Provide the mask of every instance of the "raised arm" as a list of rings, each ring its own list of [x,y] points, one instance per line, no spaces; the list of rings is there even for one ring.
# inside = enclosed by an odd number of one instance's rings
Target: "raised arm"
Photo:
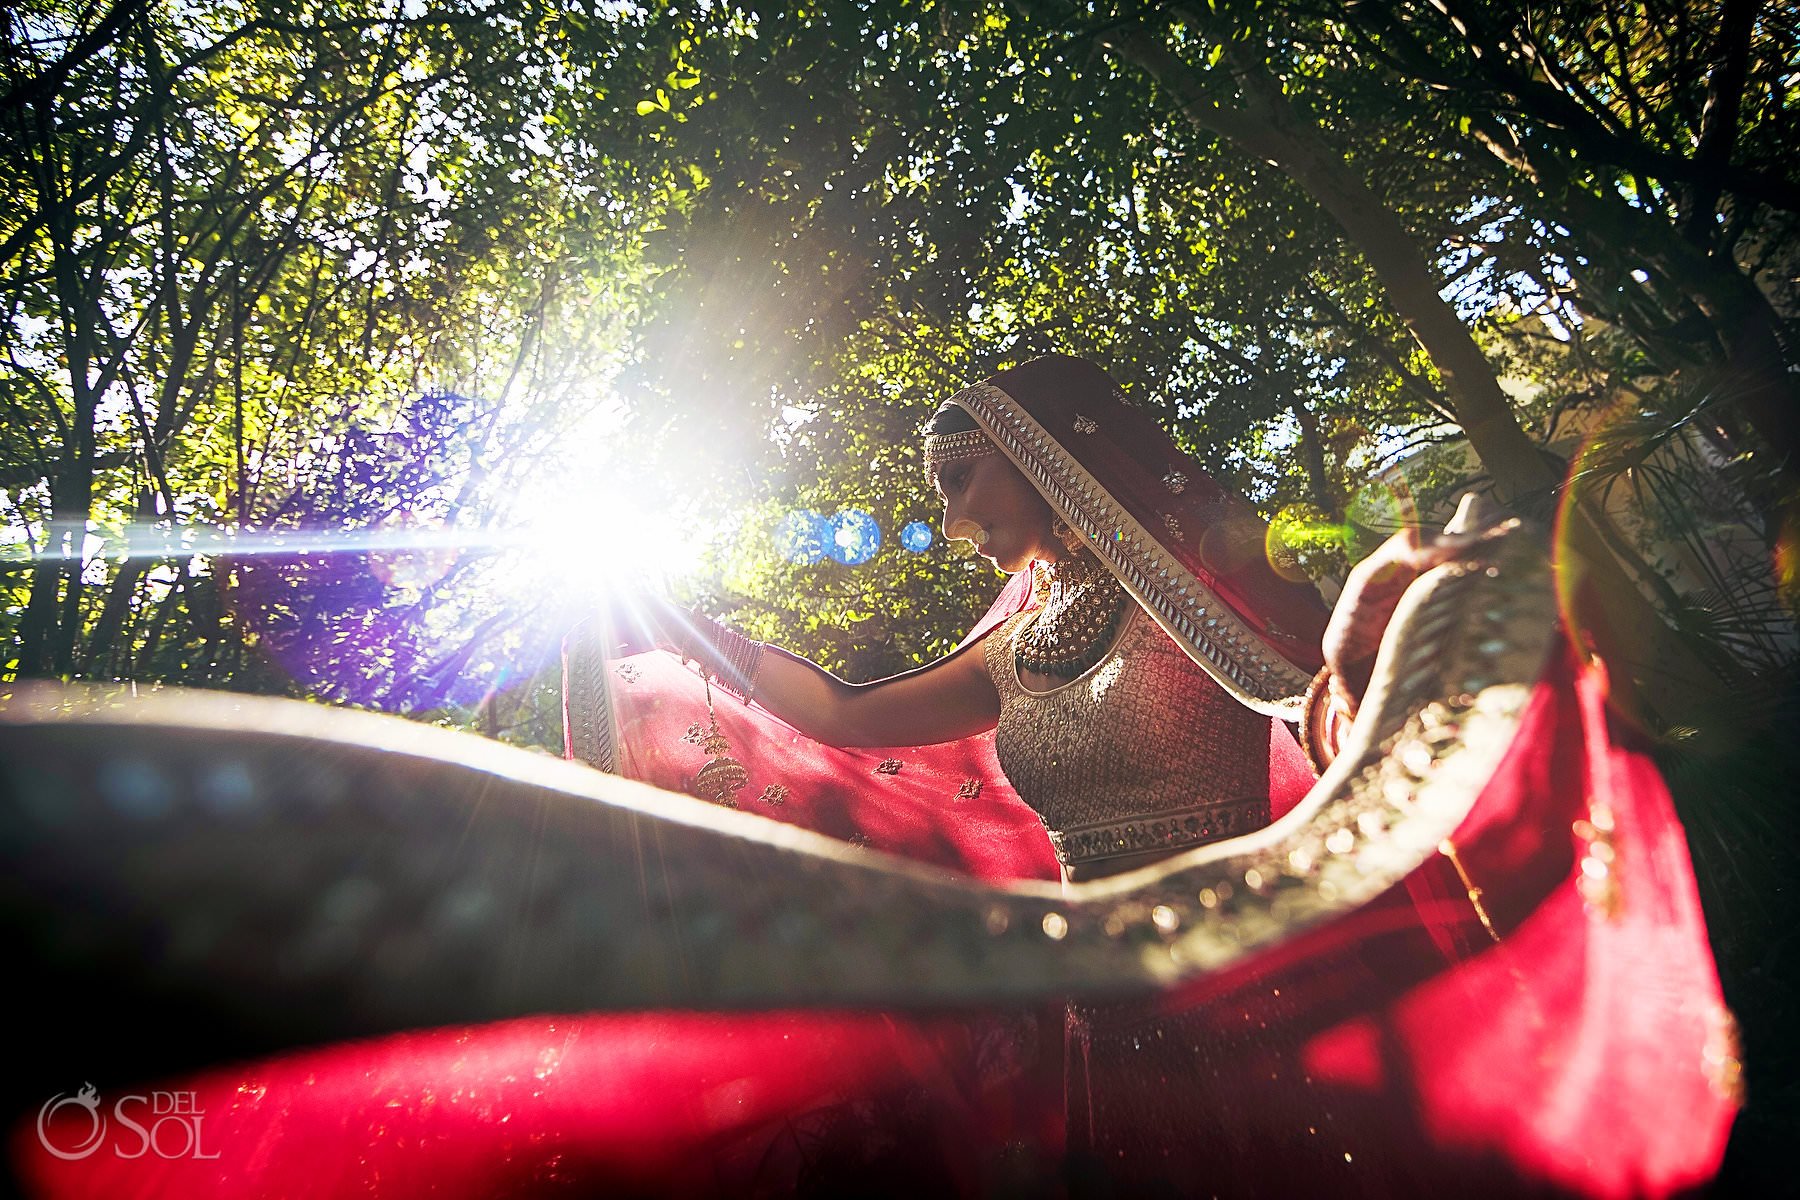
[[[755,683],[755,701],[811,738],[836,746],[926,745],[969,736],[993,727],[998,718],[1000,700],[983,663],[979,642],[918,669],[866,684],[848,684],[813,664],[772,646],[764,653]]]
[[[684,611],[659,599],[641,599],[613,608],[609,653],[626,653],[661,647],[699,662],[720,685],[740,695],[751,694],[757,704],[814,740],[840,747],[926,745],[970,736],[995,726],[1000,704],[977,642],[916,670],[865,684],[848,684],[814,664],[773,646],[761,646],[704,617]]]

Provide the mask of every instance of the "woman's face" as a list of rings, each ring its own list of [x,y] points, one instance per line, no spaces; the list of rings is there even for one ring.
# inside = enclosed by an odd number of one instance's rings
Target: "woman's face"
[[[1059,545],[1051,530],[1052,514],[1046,502],[1003,454],[993,453],[980,457],[952,459],[942,465],[934,481],[945,508],[942,528],[947,539],[975,541],[978,552],[1009,574],[1025,569],[1034,559],[1052,561]]]

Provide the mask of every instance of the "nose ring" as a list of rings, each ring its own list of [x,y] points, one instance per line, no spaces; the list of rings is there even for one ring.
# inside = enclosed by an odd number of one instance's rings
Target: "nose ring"
[[[958,519],[946,528],[946,535],[952,540],[968,540],[979,548],[989,540],[989,531],[970,520]]]

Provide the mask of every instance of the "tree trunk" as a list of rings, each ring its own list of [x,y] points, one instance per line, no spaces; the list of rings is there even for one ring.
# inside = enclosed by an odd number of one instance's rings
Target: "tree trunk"
[[[1299,446],[1308,478],[1310,495],[1314,506],[1330,520],[1340,520],[1344,514],[1328,471],[1316,416],[1303,401],[1295,400],[1290,407],[1299,427]]]
[[[1439,289],[1426,256],[1397,217],[1326,140],[1317,126],[1296,114],[1260,62],[1236,63],[1234,75],[1245,108],[1226,108],[1207,95],[1200,73],[1172,52],[1159,34],[1132,22],[1101,31],[1100,44],[1145,71],[1167,91],[1188,121],[1287,173],[1339,224],[1383,285],[1392,305],[1442,375],[1456,420],[1493,481],[1497,498],[1516,510],[1544,521],[1560,516],[1557,570],[1570,630],[1583,645],[1614,662],[1615,699],[1628,707],[1652,709],[1664,722],[1694,725],[1706,731],[1725,725],[1726,694],[1717,676],[1676,636],[1643,595],[1595,527],[1597,516],[1572,499],[1557,509],[1562,474],[1523,430],[1485,355]],[[1584,635],[1590,628],[1603,640],[1598,646]]]
[[[176,577],[157,608],[137,657],[134,677],[140,678],[146,676],[150,671],[172,616],[184,602],[187,580],[187,565],[177,564]]]
[[[1437,283],[1405,227],[1317,131],[1299,120],[1259,63],[1241,67],[1236,76],[1247,107],[1229,110],[1207,96],[1195,71],[1173,54],[1158,36],[1138,25],[1117,27],[1102,34],[1100,43],[1147,72],[1168,91],[1188,121],[1289,174],[1340,226],[1382,282],[1397,313],[1430,356],[1444,382],[1457,421],[1495,482],[1498,498],[1511,506],[1545,515],[1560,477],[1522,428],[1487,359],[1453,308],[1439,295]]]
[[[109,586],[102,609],[87,643],[83,657],[90,675],[108,671],[112,659],[115,642],[124,626],[137,590],[137,585],[149,567],[150,560],[142,557],[130,557],[123,562]]]

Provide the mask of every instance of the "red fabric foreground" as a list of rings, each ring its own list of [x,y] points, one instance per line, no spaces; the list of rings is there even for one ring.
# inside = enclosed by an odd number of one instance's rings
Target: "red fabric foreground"
[[[667,1194],[1001,1193],[1291,1195],[1502,1194],[1661,1195],[1702,1184],[1718,1168],[1736,1101],[1708,1071],[1724,1018],[1682,834],[1660,780],[1642,752],[1617,742],[1598,674],[1564,661],[1537,690],[1515,745],[1453,840],[1500,939],[1483,929],[1449,861],[1437,855],[1376,902],[1230,970],[1146,1003],[1071,1006],[1065,1049],[1062,1006],[923,1017],[884,1013],[654,1014],[531,1019],[340,1045],[152,1086],[189,1093],[207,1158],[119,1155],[138,1146],[118,1135],[78,1162],[51,1157],[29,1120],[12,1132],[13,1168],[31,1193],[57,1197],[462,1197]],[[1570,829],[1597,802],[1612,808],[1619,905],[1614,916],[1586,909],[1575,883],[1586,846]],[[55,1145],[80,1143],[86,1114],[64,1107],[50,1126]],[[164,1146],[186,1147],[183,1130],[170,1127]]]

